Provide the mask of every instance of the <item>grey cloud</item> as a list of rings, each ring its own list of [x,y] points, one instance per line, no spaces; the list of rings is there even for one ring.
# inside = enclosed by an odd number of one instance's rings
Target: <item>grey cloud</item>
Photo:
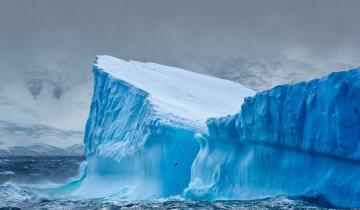
[[[96,54],[109,54],[120,58],[155,62],[189,68],[195,70],[203,68],[207,58],[223,60],[227,57],[244,55],[261,59],[284,56],[293,59],[298,59],[315,66],[326,68],[340,62],[360,63],[360,24],[358,17],[360,1],[354,0],[305,0],[301,1],[291,0],[251,0],[245,1],[237,0],[217,1],[213,0],[185,1],[176,0],[172,1],[162,0],[143,1],[135,0],[127,1],[105,0],[101,1],[89,0],[1,0],[0,5],[0,61],[3,66],[0,71],[7,69],[21,72],[29,68],[45,68],[51,71],[66,72],[78,80],[90,78],[89,68]],[[319,65],[327,62],[330,65]]]

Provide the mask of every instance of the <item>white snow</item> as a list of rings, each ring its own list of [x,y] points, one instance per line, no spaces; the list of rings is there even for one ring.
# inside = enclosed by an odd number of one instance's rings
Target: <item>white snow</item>
[[[63,93],[59,99],[53,96],[53,87],[46,83],[44,83],[39,95],[34,99],[26,85],[27,81],[21,82],[15,80],[9,81],[1,82],[2,88],[0,91],[0,120],[19,123],[36,124],[42,124],[69,130],[75,130],[82,131],[85,126],[86,119],[88,115],[88,108],[92,93],[91,82],[81,83],[71,86],[71,88],[64,89]],[[43,81],[47,81],[46,74],[42,80]]]
[[[0,156],[13,155],[82,155],[84,151],[82,147],[83,133],[79,131],[66,130],[45,125],[37,124],[17,123],[0,120]]]
[[[255,95],[254,91],[237,83],[230,81],[200,74],[173,67],[166,66],[153,63],[144,63],[133,61],[128,62],[109,56],[98,56],[95,65],[100,69],[116,78],[124,81],[148,93],[150,102],[154,107],[156,111],[165,115],[173,115],[177,117],[204,124],[207,118],[212,117],[217,117],[235,113],[239,111],[242,103],[245,97]]]
[[[90,81],[73,85],[71,84],[64,84],[64,91],[60,98],[54,97],[52,83],[48,75],[44,74],[41,78],[43,82],[43,86],[39,95],[34,99],[27,86],[28,80],[14,77],[4,77],[0,85],[0,156],[9,154],[14,155],[33,155],[38,154],[43,155],[69,154],[77,155],[82,149],[76,150],[72,149],[82,144],[83,140],[83,131],[88,113],[88,108],[91,97],[92,90]]]

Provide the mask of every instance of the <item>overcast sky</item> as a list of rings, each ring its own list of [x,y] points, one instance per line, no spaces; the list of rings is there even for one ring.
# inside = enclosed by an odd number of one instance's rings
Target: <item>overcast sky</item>
[[[108,54],[125,59],[156,62],[164,64],[190,68],[195,68],[206,57],[215,58],[244,54],[259,58],[278,57],[284,56],[301,60],[319,66],[330,63],[345,62],[360,65],[360,23],[359,18],[360,0],[250,0],[226,0],[222,1],[204,0],[191,1],[177,0],[131,0],[127,1],[107,0],[0,0],[0,71],[25,71],[29,69],[43,68],[48,70],[73,74],[75,79],[90,78],[90,68],[96,54]]]

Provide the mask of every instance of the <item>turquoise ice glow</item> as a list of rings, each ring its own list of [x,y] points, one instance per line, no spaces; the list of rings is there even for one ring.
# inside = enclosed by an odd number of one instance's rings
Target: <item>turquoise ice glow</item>
[[[292,85],[283,85],[247,98],[238,114],[226,117],[208,119],[209,132],[201,138],[201,147],[192,167],[192,180],[185,192],[186,197],[194,199],[250,199],[273,196],[283,194],[290,196],[309,196],[324,200],[338,206],[349,207],[360,207],[360,201],[360,94],[360,69],[354,69],[349,71],[333,73],[326,77]]]
[[[179,196],[186,199],[205,200],[228,199],[253,199],[279,195],[304,196],[321,199],[334,205],[346,207],[360,207],[360,73],[360,69],[335,73],[323,78],[291,85],[284,85],[256,94],[251,90],[232,82],[197,74],[179,69],[150,63],[126,62],[107,56],[100,56],[94,66],[94,93],[85,133],[87,168],[84,176],[70,195],[84,197],[111,197],[123,200],[143,200]]]

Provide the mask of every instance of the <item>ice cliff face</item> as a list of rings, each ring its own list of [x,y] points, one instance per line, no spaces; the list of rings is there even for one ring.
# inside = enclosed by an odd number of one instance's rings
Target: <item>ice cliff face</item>
[[[235,83],[198,74],[175,68],[168,67],[150,63],[127,62],[108,56],[99,56],[93,68],[94,80],[94,93],[85,133],[86,154],[88,163],[86,177],[72,195],[90,197],[113,196],[118,198],[131,200],[157,198],[181,194],[190,181],[191,166],[200,147],[194,134],[206,131],[206,119],[213,116],[220,116],[235,113],[240,107],[245,96],[254,95],[253,91]]]
[[[360,147],[360,68],[345,72],[333,73],[326,77],[296,84],[279,86],[267,91],[259,93],[253,97],[246,98],[241,110],[238,114],[226,117],[209,119],[207,123],[209,132],[201,137],[201,147],[192,167],[192,176],[190,185],[185,191],[185,196],[194,199],[252,199],[283,194],[290,195],[303,195],[325,200],[335,205],[346,207],[360,207],[360,201]]]
[[[346,72],[334,73],[324,78],[296,84],[279,86],[251,97],[255,92],[235,83],[173,68],[151,63],[127,62],[108,56],[99,56],[93,67],[94,81],[94,93],[85,132],[87,167],[80,181],[70,183],[69,188],[62,188],[63,192],[70,192],[72,196],[89,197],[107,197],[125,200],[152,199],[180,195],[187,199],[204,200],[227,199],[253,199],[279,195],[298,196],[306,196],[342,207],[360,207],[360,159],[359,152],[360,130],[360,70],[356,69]]]

